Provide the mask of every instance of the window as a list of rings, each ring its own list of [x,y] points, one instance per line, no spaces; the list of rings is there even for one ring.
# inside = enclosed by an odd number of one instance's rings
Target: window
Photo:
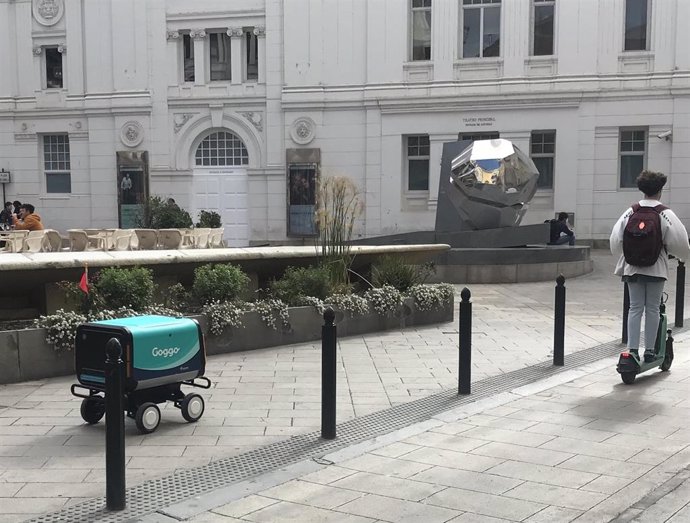
[[[620,184],[621,188],[636,188],[635,181],[637,177],[645,167],[646,139],[648,132],[646,128],[637,128],[633,129],[620,129]]]
[[[223,131],[213,133],[203,139],[196,150],[195,163],[198,166],[236,166],[248,164],[248,153],[243,141],[232,133]]]
[[[189,34],[182,34],[183,58],[183,78],[184,82],[194,82],[195,80],[194,48],[194,44],[193,40]]]
[[[314,218],[316,209],[316,190],[317,164],[288,164],[288,185],[289,191],[288,200],[288,236],[312,236],[316,234],[316,226]]]
[[[227,81],[231,80],[231,53],[230,49],[231,43],[231,37],[225,33],[209,33],[210,64],[210,81]]]
[[[252,27],[244,32],[245,37],[246,55],[246,80],[251,81],[258,81],[258,36],[254,34]]]
[[[532,56],[546,56],[554,54],[554,18],[555,0],[533,0],[533,31]]]
[[[413,61],[426,60],[431,60],[431,0],[412,0],[411,38],[412,50],[411,56]]]
[[[530,143],[530,155],[539,173],[539,177],[537,183],[537,187],[541,189],[553,189],[555,157],[555,147],[556,131],[532,131]]]
[[[71,193],[70,159],[69,138],[67,134],[59,134],[55,135],[43,135],[44,168],[46,179],[46,193]]]
[[[45,50],[46,85],[46,89],[59,88],[63,88],[63,75],[62,56],[57,47],[47,47]]]
[[[648,0],[626,0],[625,7],[625,37],[624,50],[628,51],[647,50],[648,46],[647,35],[648,15]]]
[[[459,141],[463,141],[467,140],[469,141],[482,140],[486,140],[499,139],[501,135],[497,132],[491,131],[489,132],[461,133],[459,133],[458,138]]]
[[[416,136],[407,136],[407,143],[408,177],[407,191],[427,191],[429,188],[429,158],[430,156],[429,135],[418,135]]]
[[[498,57],[500,53],[500,30],[501,0],[462,0],[462,26],[461,30],[462,58]]]

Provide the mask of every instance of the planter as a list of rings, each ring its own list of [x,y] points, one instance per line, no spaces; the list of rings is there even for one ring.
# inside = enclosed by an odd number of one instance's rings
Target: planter
[[[314,307],[295,307],[289,309],[290,326],[273,330],[264,323],[257,312],[247,312],[242,317],[243,326],[239,328],[229,328],[220,336],[209,335],[205,316],[193,316],[199,321],[206,336],[206,352],[212,355],[320,340],[323,318]],[[47,333],[45,329],[34,328],[15,331],[0,331],[0,384],[74,374],[74,353],[70,351],[57,351],[45,341]],[[351,336],[380,331],[453,321],[454,305],[452,300],[441,309],[430,311],[417,310],[412,299],[406,299],[402,308],[395,315],[381,316],[374,312],[363,315],[353,316],[349,312],[336,311],[336,322],[339,337]]]

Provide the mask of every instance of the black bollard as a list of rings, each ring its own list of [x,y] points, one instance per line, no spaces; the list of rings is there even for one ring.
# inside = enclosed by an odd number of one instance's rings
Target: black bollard
[[[459,362],[458,385],[458,394],[471,394],[471,367],[472,305],[470,301],[471,294],[468,288],[464,288],[461,292],[461,301],[459,307]]]
[[[564,285],[565,281],[565,277],[561,274],[556,278],[555,297],[554,320],[554,343],[553,364],[557,366],[564,366],[564,349],[565,319],[566,289]]]
[[[622,333],[622,343],[627,345],[628,337],[628,316],[629,312],[630,302],[629,290],[627,282],[624,282],[624,291],[623,310]]]
[[[125,444],[123,394],[123,373],[122,348],[118,339],[113,337],[106,343],[105,380],[105,406],[106,428],[106,506],[108,510],[124,510],[126,505],[125,498]]]
[[[685,277],[685,266],[683,261],[679,261],[677,269],[676,290],[675,319],[674,324],[676,328],[683,327],[684,319],[684,299]]]
[[[323,314],[324,324],[322,327],[322,408],[321,435],[323,439],[336,439],[336,346],[337,340],[336,327],[334,324],[335,314],[332,308],[328,307]]]

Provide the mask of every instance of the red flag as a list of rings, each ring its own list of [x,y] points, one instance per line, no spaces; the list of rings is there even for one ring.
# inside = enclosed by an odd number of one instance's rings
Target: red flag
[[[84,271],[79,283],[79,287],[84,293],[88,294],[89,290],[88,283],[88,268],[86,265]]]

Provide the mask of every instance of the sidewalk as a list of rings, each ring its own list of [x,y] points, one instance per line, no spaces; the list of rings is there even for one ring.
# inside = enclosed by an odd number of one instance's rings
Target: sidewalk
[[[157,432],[142,437],[128,419],[126,425],[127,488],[135,487],[146,481],[209,464],[319,429],[320,425],[320,343],[311,343],[209,357],[206,374],[213,380],[214,388],[200,393],[206,398],[207,411],[197,424],[186,424],[172,404],[163,409],[163,418]],[[0,523],[18,522],[104,495],[104,423],[87,427],[79,415],[80,400],[69,395],[71,377],[0,386],[0,516]],[[457,314],[455,322],[426,328],[387,332],[338,340],[338,424],[457,387]],[[473,382],[550,361],[552,351],[554,282],[505,285],[469,285],[473,303]],[[622,284],[611,275],[613,260],[608,253],[594,250],[595,273],[567,281],[566,332],[566,363],[569,354],[617,339],[621,330]],[[672,322],[675,282],[673,278],[666,284],[670,296],[668,312]],[[670,376],[679,377],[680,355]],[[456,285],[456,307],[461,287]]]
[[[325,456],[321,462],[332,464],[264,490],[261,485],[275,481],[270,475],[256,479],[257,491],[188,519],[179,515],[195,508],[181,504],[139,520],[143,523],[186,521],[197,522],[371,522],[474,522],[478,523],[525,522],[690,522],[690,354],[681,350],[670,373],[651,372],[631,386],[623,385],[615,370],[615,357],[543,382],[534,383],[456,411],[451,411],[382,439],[385,443],[375,440]],[[690,340],[690,333],[677,339],[682,346]],[[238,496],[229,489],[228,496]]]

